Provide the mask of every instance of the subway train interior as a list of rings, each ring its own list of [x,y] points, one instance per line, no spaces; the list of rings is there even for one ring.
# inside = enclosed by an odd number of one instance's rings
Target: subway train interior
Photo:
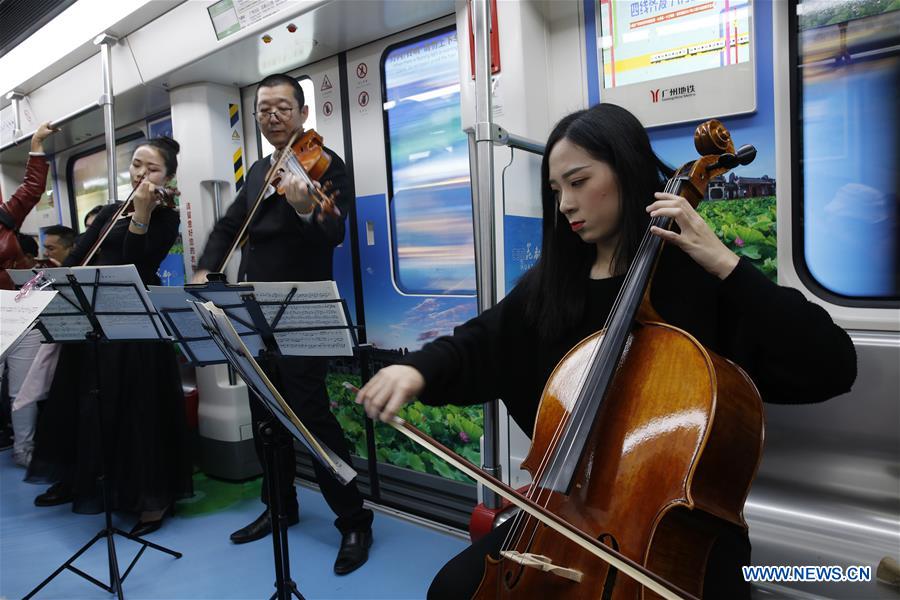
[[[156,272],[163,287],[190,285],[211,232],[251,177],[251,167],[276,149],[259,125],[275,123],[278,109],[257,113],[257,85],[270,74],[286,74],[300,84],[308,112],[303,128],[319,133],[327,151],[342,159],[354,193],[346,201],[344,238],[333,250],[333,275],[359,349],[330,359],[326,383],[330,406],[349,448],[358,486],[374,516],[368,562],[346,576],[331,570],[341,540],[315,474],[312,454],[297,440],[295,481],[300,497],[300,521],[282,536],[246,544],[231,543],[228,534],[258,516],[262,468],[254,449],[248,385],[226,361],[198,366],[183,344],[177,344],[194,487],[148,541],[178,551],[180,558],[107,531],[103,514],[76,514],[70,505],[34,506],[46,486],[30,483],[8,449],[0,453],[0,598],[26,598],[99,531],[97,543],[37,591],[38,598],[284,598],[284,566],[305,598],[424,598],[435,574],[457,553],[520,510],[499,492],[384,423],[369,419],[344,381],[356,385],[500,302],[542,256],[542,163],[547,137],[563,116],[603,103],[618,104],[640,119],[658,156],[675,168],[700,158],[693,142],[698,125],[716,118],[729,132],[735,148],[752,144],[756,156],[711,179],[697,211],[728,249],[778,285],[796,289],[850,336],[858,373],[850,391],[818,403],[765,403],[761,455],[741,508],[753,547],[749,565],[774,569],[745,572],[751,598],[900,599],[900,23],[900,1],[880,0],[1,0],[0,5],[0,190],[7,203],[24,180],[34,132],[46,121],[59,129],[42,143],[49,166],[44,194],[18,229],[45,253],[47,229],[61,224],[83,235],[91,209],[127,199],[132,191],[132,155],[150,139],[168,135],[178,141],[178,235]],[[533,474],[523,468],[533,432],[521,430],[500,398],[492,402],[447,406],[409,404],[399,415],[514,490],[526,490]],[[632,596],[621,591],[631,572],[621,565],[600,589],[579,589],[557,557],[553,568],[521,555],[525,572],[555,569],[551,597],[690,597],[679,592],[639,586]],[[234,285],[253,238],[221,269]],[[125,509],[111,512],[112,526],[128,530],[138,517]],[[675,555],[676,583],[703,576]],[[510,587],[502,593],[526,599],[548,592]],[[122,588],[112,585],[113,541]],[[627,557],[647,568],[647,553]]]

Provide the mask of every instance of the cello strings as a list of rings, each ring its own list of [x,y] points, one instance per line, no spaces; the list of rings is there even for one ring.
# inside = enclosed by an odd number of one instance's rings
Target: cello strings
[[[542,484],[547,473],[554,450],[565,430],[565,425],[568,419],[561,419],[556,425],[548,446],[548,451],[544,453],[534,475],[534,479],[525,495],[541,507],[546,508],[552,494]],[[510,547],[510,541],[515,538],[514,547],[521,547],[521,541],[532,524],[530,515],[520,512],[515,515],[513,525],[508,532],[501,548],[505,549]],[[579,399],[585,386],[585,381],[591,372],[591,368],[600,350],[602,342],[596,344],[588,361],[579,374],[579,382],[577,388],[579,392]],[[535,536],[537,523],[535,519],[529,543],[529,547]],[[613,306],[618,305],[623,293],[622,288],[620,288]],[[576,406],[581,402],[576,400]]]
[[[540,464],[534,475],[534,482],[529,488],[528,497],[545,508],[552,494],[544,484],[548,471],[552,473],[559,458],[553,452],[557,445],[567,423],[574,426],[571,422],[585,394],[585,382],[590,374],[596,361],[597,357],[602,350],[603,338],[595,346],[589,359],[585,364],[580,375],[577,389],[579,389],[578,398],[568,419],[562,419],[557,424],[548,447],[548,451],[542,456]],[[519,513],[503,544],[504,549],[512,538],[516,538],[518,547],[530,523],[529,516]],[[604,329],[608,326],[611,318],[615,313],[623,297],[625,285],[623,285],[618,292],[612,308],[607,318]],[[548,462],[552,457],[553,465]]]
[[[300,176],[314,202],[319,206],[324,208],[324,203],[326,199],[325,194],[321,189],[315,186],[314,181],[295,154],[291,151],[286,159],[285,163],[290,165],[289,172]]]
[[[664,225],[667,218],[652,218],[645,231],[629,272],[642,260],[650,259],[650,246],[658,239],[649,231],[653,225],[660,226]],[[588,429],[593,423],[593,419],[588,423],[587,415],[578,415],[578,407],[583,404],[585,389],[580,389],[578,400],[570,418],[575,417],[580,419],[570,425],[575,427],[576,436],[581,435],[586,425]],[[555,466],[560,463],[565,464],[570,460],[571,447],[563,457],[555,453],[555,464],[550,466],[553,479],[553,488],[559,483],[560,470]],[[618,312],[622,298],[627,286],[623,284],[615,303],[607,319],[607,325],[609,325],[613,316]],[[674,177],[667,182],[664,191],[671,194],[677,184],[677,179]],[[592,356],[591,367],[594,367],[595,360],[601,351],[605,349],[604,343],[598,344],[597,352]],[[631,278],[626,277],[626,284]],[[581,457],[573,457],[577,460]],[[620,359],[616,356],[615,360]],[[552,472],[555,467],[555,473]]]
[[[569,418],[559,422],[552,437],[548,452],[544,454],[535,475],[535,481],[529,488],[527,496],[533,500],[537,496],[536,503],[546,508],[552,493],[548,490],[557,484],[560,476],[560,470],[556,468],[559,461],[568,462],[568,452],[564,460],[557,454],[553,452],[560,436],[573,417],[577,417],[578,407],[582,405],[586,394],[585,383],[594,367],[598,356],[604,349],[605,336],[595,346],[586,367],[581,372],[578,397]],[[507,535],[501,548],[508,548],[511,539],[516,538],[515,546],[519,547],[530,524],[530,516],[523,517],[521,512],[516,515],[514,523]],[[633,264],[648,252],[647,248],[655,236],[650,233],[650,227],[655,225],[666,228],[671,224],[668,218],[656,217],[651,219],[640,244]],[[603,329],[607,330],[612,319],[620,307],[627,286],[623,283],[608,315]],[[664,191],[672,194],[677,184],[677,179],[673,176],[665,185]],[[548,472],[554,473],[553,486],[541,485]],[[579,422],[570,424],[576,428],[576,436],[585,424],[586,418],[582,415]],[[535,524],[530,537],[529,546],[533,542],[537,529]],[[553,455],[553,464],[548,465],[548,453]]]

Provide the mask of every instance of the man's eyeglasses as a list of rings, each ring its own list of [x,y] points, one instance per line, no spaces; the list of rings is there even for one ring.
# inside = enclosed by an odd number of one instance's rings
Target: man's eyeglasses
[[[276,116],[280,120],[290,119],[293,109],[291,106],[286,108],[277,108],[273,110],[263,111],[259,111],[252,113],[258,121],[264,121],[267,117]]]

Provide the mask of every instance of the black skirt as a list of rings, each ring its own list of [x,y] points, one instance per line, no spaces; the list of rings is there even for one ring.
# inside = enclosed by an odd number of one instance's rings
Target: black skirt
[[[95,350],[91,344],[71,344],[63,346],[51,388],[40,412],[35,435],[35,451],[25,480],[36,483],[65,482],[72,484],[74,495],[73,512],[93,514],[103,510],[98,478],[103,472],[109,473],[111,509],[139,512],[161,510],[178,500],[192,495],[192,466],[189,454],[184,400],[174,348],[167,342],[112,342],[99,344],[99,361],[95,361]],[[93,394],[99,368],[99,398]]]

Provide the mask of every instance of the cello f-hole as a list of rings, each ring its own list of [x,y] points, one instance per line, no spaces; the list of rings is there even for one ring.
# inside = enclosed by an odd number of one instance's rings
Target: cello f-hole
[[[611,600],[618,572],[618,569],[610,565],[608,569],[606,577],[603,584],[603,588],[602,600]],[[618,552],[619,550],[619,546],[618,542],[612,534],[606,533],[598,535],[597,540],[611,547]]]

